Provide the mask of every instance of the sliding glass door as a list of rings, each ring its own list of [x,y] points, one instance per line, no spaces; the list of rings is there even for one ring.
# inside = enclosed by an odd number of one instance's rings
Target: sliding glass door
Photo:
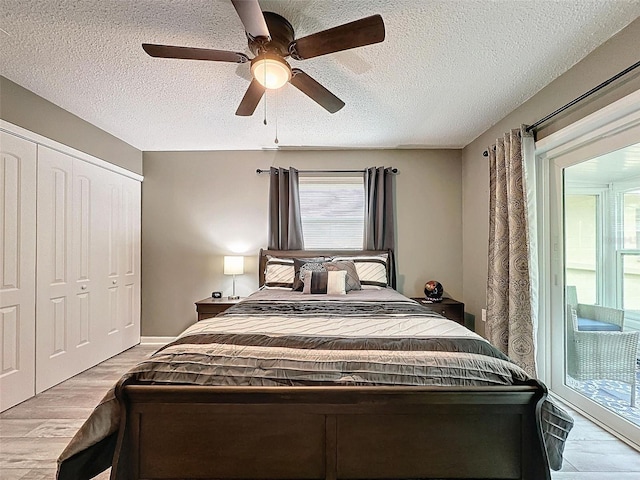
[[[640,372],[639,366],[640,318],[640,91],[634,121],[626,121],[626,128],[620,128],[620,122],[602,121],[590,137],[588,129],[582,129],[582,135],[553,143],[554,139],[539,142],[538,163],[546,169],[547,197],[542,239],[541,298],[545,301],[540,314],[545,320],[541,336],[547,343],[547,371],[551,377],[549,382],[552,392],[629,441],[640,446]],[[611,131],[605,134],[608,124]]]
[[[640,301],[640,266],[637,246],[640,242],[640,206],[637,202],[640,189],[640,143],[565,168],[563,174],[564,271],[565,301],[565,352],[566,356],[565,385],[632,423],[640,426],[640,409],[636,408],[637,359],[640,331],[635,322],[638,311],[631,308]]]

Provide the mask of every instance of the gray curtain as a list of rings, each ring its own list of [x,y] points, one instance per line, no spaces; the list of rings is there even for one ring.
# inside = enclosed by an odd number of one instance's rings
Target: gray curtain
[[[489,148],[490,174],[489,235],[486,334],[489,341],[505,353],[517,364],[532,376],[536,377],[533,311],[531,292],[529,238],[526,185],[524,179],[523,151],[521,135],[526,134],[524,128],[512,130],[496,141],[496,145]]]
[[[299,250],[304,249],[300,208],[298,170],[293,168],[289,169],[270,167],[269,221],[269,237],[268,248],[279,250]]]
[[[382,250],[387,249],[394,249],[395,238],[393,175],[392,168],[378,167],[373,167],[364,170],[365,204],[364,249]]]

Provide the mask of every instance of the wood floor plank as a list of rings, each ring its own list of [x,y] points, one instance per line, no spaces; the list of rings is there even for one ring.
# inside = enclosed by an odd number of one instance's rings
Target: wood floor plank
[[[39,438],[36,440],[29,438],[20,438],[2,439],[0,453],[0,470],[16,468],[20,469],[55,468],[57,459],[70,440],[70,438],[61,437],[57,438]]]

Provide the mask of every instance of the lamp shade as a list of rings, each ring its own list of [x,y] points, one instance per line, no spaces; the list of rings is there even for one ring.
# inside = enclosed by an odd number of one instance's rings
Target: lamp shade
[[[223,272],[225,275],[229,275],[244,274],[244,256],[224,256],[224,265]]]
[[[251,66],[251,71],[255,79],[264,87],[268,89],[278,89],[285,85],[291,78],[291,69],[287,63],[279,56],[268,53],[264,53],[253,59]]]

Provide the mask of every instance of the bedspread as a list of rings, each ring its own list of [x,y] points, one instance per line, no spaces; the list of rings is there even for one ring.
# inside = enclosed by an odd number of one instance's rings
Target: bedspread
[[[525,372],[480,336],[389,289],[382,291],[351,292],[346,299],[323,295],[313,296],[290,292],[258,292],[217,317],[199,322],[186,330],[175,340],[133,368],[108,392],[59,458],[58,476],[60,480],[89,478],[110,466],[121,413],[116,393],[126,384],[150,384],[260,386],[366,385],[473,386],[537,384]],[[545,399],[541,415],[544,436],[551,467],[558,470],[561,466],[564,442],[573,420],[563,411]]]

